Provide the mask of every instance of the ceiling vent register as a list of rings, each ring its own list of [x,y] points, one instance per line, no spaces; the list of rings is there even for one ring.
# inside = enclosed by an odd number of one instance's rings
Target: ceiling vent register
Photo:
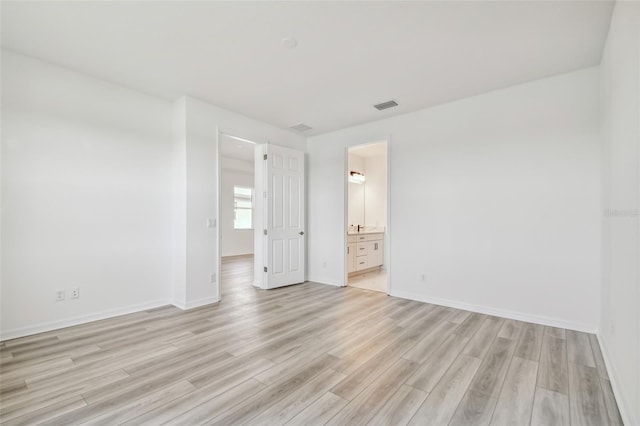
[[[300,132],[304,132],[312,129],[313,128],[303,123],[299,123],[292,126],[290,126],[290,129]]]
[[[393,100],[389,100],[389,101],[384,102],[374,105],[375,108],[379,110],[383,110],[394,107],[398,106],[398,104],[397,102]]]

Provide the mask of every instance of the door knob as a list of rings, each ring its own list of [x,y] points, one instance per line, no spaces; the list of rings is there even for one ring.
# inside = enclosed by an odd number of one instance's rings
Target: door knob
[[[299,235],[304,235],[304,233],[305,232],[301,231],[300,230]]]

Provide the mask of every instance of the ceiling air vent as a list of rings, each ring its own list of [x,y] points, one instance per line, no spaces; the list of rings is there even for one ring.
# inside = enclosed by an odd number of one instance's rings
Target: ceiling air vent
[[[313,128],[303,123],[298,123],[300,124],[297,124],[290,126],[290,129],[300,132],[304,132],[312,129]]]
[[[379,110],[383,110],[394,107],[398,106],[398,104],[397,102],[393,100],[389,100],[389,101],[384,102],[374,105],[375,108]]]

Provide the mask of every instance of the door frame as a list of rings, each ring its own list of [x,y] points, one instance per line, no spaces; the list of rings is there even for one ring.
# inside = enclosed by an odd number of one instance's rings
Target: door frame
[[[254,153],[257,146],[261,144],[252,140],[230,133],[225,132],[218,127],[216,134],[216,166],[217,170],[216,207],[216,242],[217,264],[216,297],[219,302],[221,299],[221,267],[222,255],[221,251],[222,245],[221,239],[222,239],[220,222],[221,186],[222,173],[221,150],[221,137],[224,136],[244,142],[250,143],[254,145]],[[254,257],[255,255],[255,237],[254,240],[253,245]],[[255,154],[254,156],[254,181],[255,179]],[[254,189],[254,198],[255,196],[255,187]],[[254,234],[255,232],[255,225],[254,227]]]
[[[349,150],[353,148],[385,142],[386,146],[387,177],[386,181],[387,185],[386,208],[387,210],[385,232],[385,243],[384,247],[385,253],[385,263],[387,275],[386,294],[391,296],[392,290],[392,284],[391,237],[391,157],[390,153],[391,135],[387,135],[379,138],[368,139],[368,142],[361,142],[345,146],[343,156],[343,190],[344,194],[343,235],[343,247],[344,273],[342,287],[348,286],[348,257],[347,253],[348,241],[348,231],[349,227],[348,218],[348,195],[349,155]]]

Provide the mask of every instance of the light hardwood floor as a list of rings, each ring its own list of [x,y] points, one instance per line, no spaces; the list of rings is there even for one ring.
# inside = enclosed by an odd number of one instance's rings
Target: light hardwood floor
[[[147,424],[358,425],[362,424],[391,425],[621,425],[621,421],[597,341],[593,335],[510,320],[385,296],[381,293],[309,283],[270,291],[255,290],[251,285],[253,263],[250,257],[225,258],[221,274],[223,302],[185,312],[170,306],[0,343],[2,370],[0,421],[4,424]]]
[[[385,270],[381,269],[376,269],[368,272],[352,275],[348,277],[348,286],[368,290],[382,292],[386,294],[387,290],[387,274]]]

